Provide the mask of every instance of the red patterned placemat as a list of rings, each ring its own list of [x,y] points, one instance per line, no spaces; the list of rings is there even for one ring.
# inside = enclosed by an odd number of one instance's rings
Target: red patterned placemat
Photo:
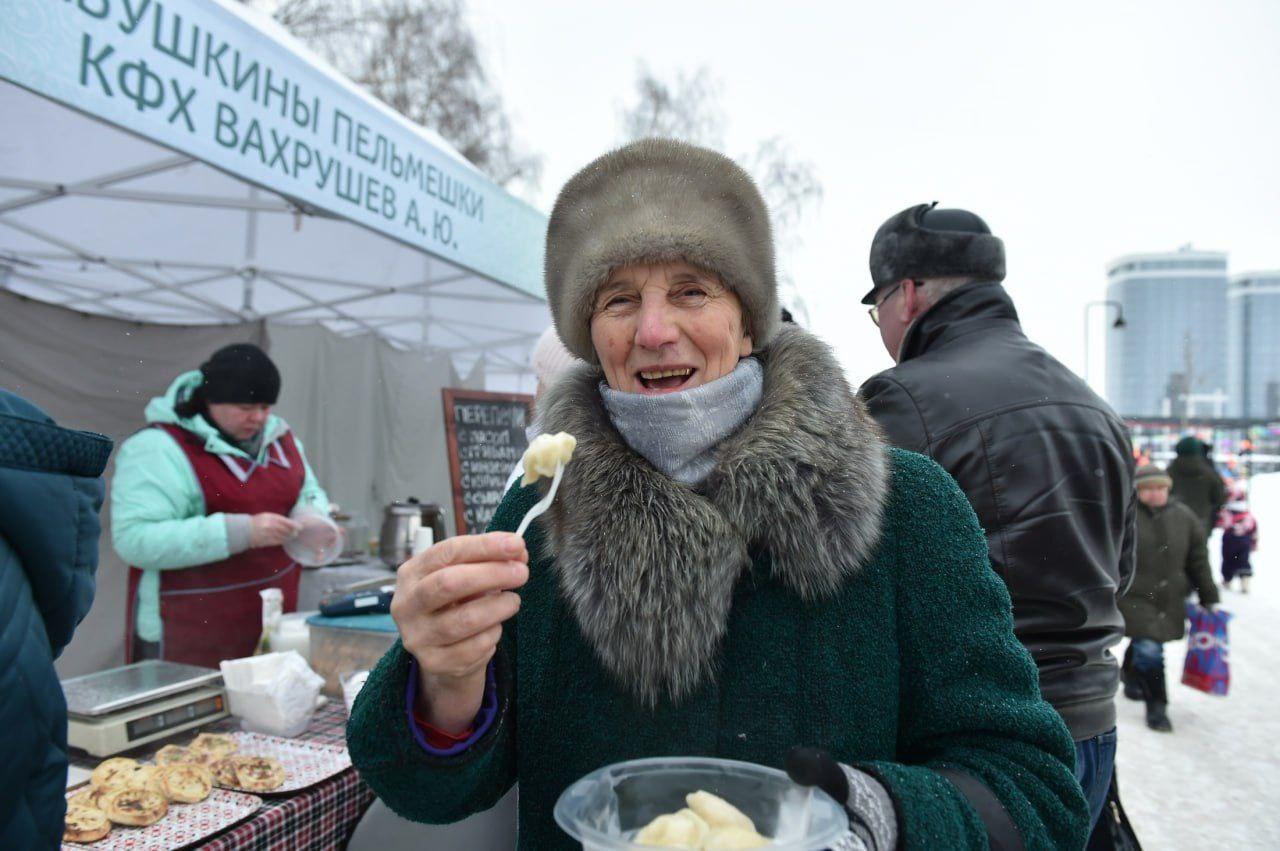
[[[61,847],[66,851],[118,851],[169,851],[201,841],[249,817],[262,807],[264,801],[255,795],[215,788],[204,801],[193,804],[170,804],[167,813],[159,822],[144,828],[113,825],[110,834],[102,840],[85,844],[64,842]]]
[[[237,732],[231,734],[238,746],[237,755],[260,756],[272,757],[280,762],[285,771],[285,783],[276,789],[267,791],[252,790],[252,794],[278,795],[291,793],[314,785],[351,767],[351,758],[345,746],[300,739],[290,739],[255,733]],[[218,784],[224,788],[238,788]]]

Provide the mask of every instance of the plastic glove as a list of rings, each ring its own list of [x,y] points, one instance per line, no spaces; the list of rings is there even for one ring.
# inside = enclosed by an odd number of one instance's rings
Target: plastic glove
[[[898,846],[898,825],[891,798],[880,782],[864,772],[836,761],[823,749],[798,747],[790,749],[786,761],[786,771],[790,778],[799,785],[817,787],[845,806],[849,813],[853,844],[841,843],[836,846],[843,851],[891,851]]]

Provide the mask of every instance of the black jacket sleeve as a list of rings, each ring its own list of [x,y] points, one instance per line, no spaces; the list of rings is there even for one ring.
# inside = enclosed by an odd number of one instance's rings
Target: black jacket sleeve
[[[885,432],[887,440],[896,447],[929,455],[930,443],[924,420],[915,401],[907,389],[897,380],[883,373],[873,377],[863,384],[858,393],[871,415]]]
[[[1212,517],[1214,521],[1225,506],[1227,499],[1226,488],[1222,478],[1210,462],[1209,466],[1210,482],[1210,497],[1212,505]]]
[[[1120,552],[1119,574],[1120,580],[1118,587],[1117,598],[1122,597],[1128,592],[1133,580],[1136,567],[1136,509],[1137,501],[1136,488],[1133,484],[1132,455],[1130,455],[1130,485],[1124,523],[1125,529]]]

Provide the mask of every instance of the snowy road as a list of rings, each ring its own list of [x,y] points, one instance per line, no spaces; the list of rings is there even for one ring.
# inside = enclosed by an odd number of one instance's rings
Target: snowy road
[[[1169,677],[1170,717],[1176,729],[1172,735],[1152,732],[1145,727],[1142,703],[1118,697],[1119,723],[1118,767],[1122,800],[1146,851],[1177,849],[1280,849],[1280,473],[1254,479],[1252,502],[1259,523],[1260,545],[1255,557],[1255,577],[1249,596],[1235,591],[1223,592],[1223,605],[1237,616],[1230,623],[1232,674],[1230,693],[1226,698],[1211,697],[1179,684],[1186,643],[1166,644],[1166,670]],[[1217,534],[1209,547],[1215,578],[1220,581]]]

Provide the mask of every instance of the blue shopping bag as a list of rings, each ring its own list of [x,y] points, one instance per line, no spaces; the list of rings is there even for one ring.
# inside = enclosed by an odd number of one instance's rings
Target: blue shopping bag
[[[1188,603],[1187,610],[1190,626],[1187,645],[1187,651],[1181,683],[1209,694],[1223,696],[1227,695],[1230,681],[1228,625],[1231,614],[1220,610],[1216,612]]]

